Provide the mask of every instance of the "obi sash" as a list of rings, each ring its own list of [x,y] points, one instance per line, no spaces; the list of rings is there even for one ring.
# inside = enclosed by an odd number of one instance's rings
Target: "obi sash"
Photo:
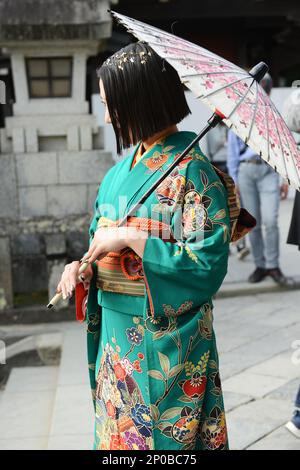
[[[220,178],[227,191],[227,202],[229,211],[231,231],[231,237],[230,241],[235,242],[242,238],[254,228],[256,224],[256,220],[246,209],[241,207],[240,198],[236,190],[236,186],[233,180],[227,173],[223,172],[219,169],[213,165],[214,169]]]
[[[97,287],[103,291],[125,294],[133,296],[145,296],[145,286],[143,269],[142,264],[142,259],[130,248],[126,248],[118,252],[110,252],[100,260],[96,261],[97,269],[97,278],[96,283]],[[134,227],[138,230],[146,231],[150,234],[154,234],[167,241],[176,242],[171,233],[169,225],[152,219],[136,217],[129,217],[126,225]],[[117,226],[119,221],[113,221],[105,217],[100,217],[96,228],[113,226]]]

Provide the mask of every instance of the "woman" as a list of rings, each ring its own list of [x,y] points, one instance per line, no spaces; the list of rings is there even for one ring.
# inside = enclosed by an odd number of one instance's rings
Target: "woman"
[[[226,274],[230,236],[230,221],[226,189],[197,144],[194,148],[148,199],[131,219],[128,227],[116,227],[117,222],[196,136],[193,132],[180,132],[176,126],[190,111],[187,105],[179,76],[173,67],[162,59],[146,43],[138,42],[124,48],[108,59],[98,70],[101,99],[105,106],[105,122],[112,123],[116,136],[118,153],[133,144],[134,148],[129,156],[113,166],[102,181],[94,206],[95,212],[90,227],[90,248],[82,261],[89,260],[93,269],[87,305],[88,352],[90,374],[96,415],[94,449],[181,449],[227,449],[227,436],[223,401],[218,368],[218,358],[212,322],[212,297],[218,290]],[[74,290],[78,274],[79,262],[66,265],[58,290],[66,297]]]

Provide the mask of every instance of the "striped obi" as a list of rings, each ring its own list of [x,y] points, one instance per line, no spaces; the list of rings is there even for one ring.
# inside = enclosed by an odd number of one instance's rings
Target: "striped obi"
[[[103,291],[125,294],[133,296],[145,296],[145,286],[142,259],[130,248],[126,248],[119,252],[109,252],[103,259],[96,261],[97,269],[97,279],[96,283],[97,287]],[[128,217],[127,226],[132,226],[139,230],[147,231],[150,234],[155,234],[166,241],[177,242],[173,238],[170,231],[170,226],[162,222],[146,218],[132,217]],[[113,226],[117,226],[119,221],[114,221],[104,217],[100,217],[96,228]]]

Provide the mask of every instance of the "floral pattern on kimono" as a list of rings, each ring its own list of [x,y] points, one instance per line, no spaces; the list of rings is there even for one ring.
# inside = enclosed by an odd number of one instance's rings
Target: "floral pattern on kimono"
[[[145,297],[138,298],[114,293],[97,292],[100,310],[96,307],[95,289],[89,293],[87,313],[89,363],[91,370],[91,385],[94,392],[96,416],[94,449],[176,449],[180,450],[197,449],[224,449],[228,447],[226,425],[215,337],[213,329],[213,309],[212,298],[219,288],[227,272],[230,231],[230,222],[225,188],[212,166],[196,145],[186,157],[157,188],[144,204],[153,207],[152,216],[162,221],[168,219],[177,242],[173,243],[151,235],[146,242],[142,263],[145,285]],[[195,137],[195,133],[179,132],[167,137],[144,154],[133,170],[129,171],[137,146],[128,161],[124,160],[113,167],[103,180],[94,206],[95,212],[90,228],[90,236],[95,232],[99,215],[116,220],[124,215],[115,196],[127,194],[132,205],[170,164]],[[113,204],[116,211],[114,215],[106,209],[100,214],[97,210],[102,203]],[[136,217],[145,215],[138,211]]]

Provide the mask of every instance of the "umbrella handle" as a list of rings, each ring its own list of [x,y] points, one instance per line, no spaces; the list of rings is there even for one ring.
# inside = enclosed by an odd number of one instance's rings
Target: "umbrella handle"
[[[61,291],[60,293],[55,294],[50,301],[47,306],[48,309],[50,309],[61,299],[62,295]],[[79,274],[80,274],[86,270],[89,264],[88,262],[84,262],[79,268]],[[80,276],[78,278],[79,281],[81,281]]]

